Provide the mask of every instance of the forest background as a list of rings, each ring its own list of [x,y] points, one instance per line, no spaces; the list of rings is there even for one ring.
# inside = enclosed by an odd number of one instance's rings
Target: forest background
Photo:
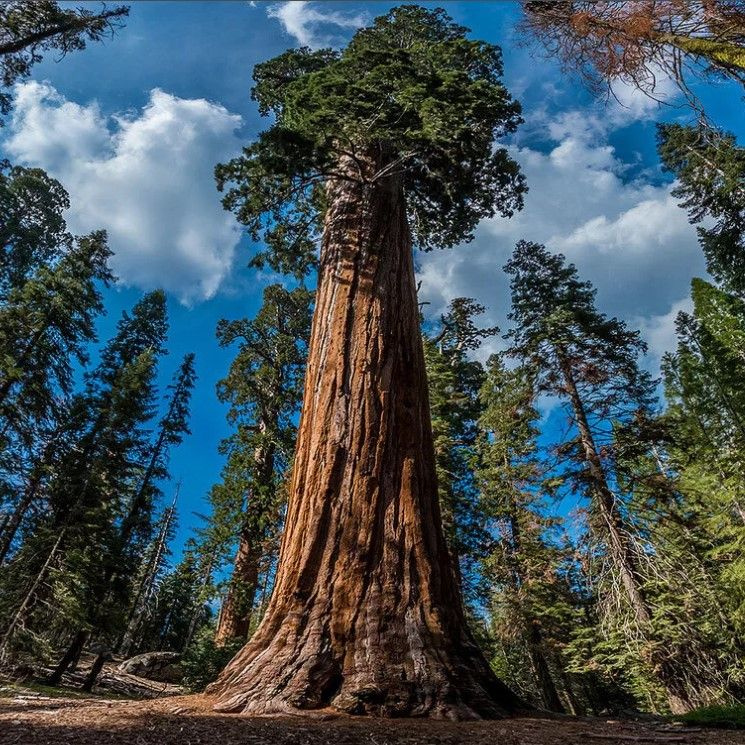
[[[157,382],[163,391],[183,356],[195,352],[196,383],[191,398],[190,434],[167,457],[171,480],[160,483],[163,509],[178,491],[178,521],[167,524],[172,550],[169,567],[181,567],[209,528],[209,495],[226,461],[218,445],[235,431],[214,391],[235,357],[235,347],[214,337],[219,320],[256,316],[264,288],[280,279],[268,269],[246,268],[246,258],[257,249],[221,205],[213,180],[213,166],[236,155],[261,127],[259,113],[248,95],[251,68],[294,44],[315,48],[343,44],[357,28],[388,9],[386,3],[135,3],[121,33],[59,62],[51,53],[14,90],[13,107],[2,135],[2,152],[17,165],[43,168],[69,190],[71,206],[65,215],[73,234],[106,228],[117,285],[102,292],[107,314],[95,320],[99,340],[105,342],[115,334],[121,311],[132,307],[146,290],[165,289],[168,308],[168,363],[161,366]],[[696,232],[672,191],[672,177],[661,168],[656,147],[656,122],[691,122],[691,110],[674,83],[662,80],[654,93],[663,103],[621,82],[601,101],[554,61],[518,41],[516,29],[521,12],[517,3],[447,3],[448,14],[473,30],[473,35],[503,47],[506,87],[523,105],[525,122],[507,141],[511,154],[520,163],[529,187],[524,210],[511,219],[495,218],[482,223],[473,242],[458,251],[422,254],[417,257],[424,324],[442,349],[442,318],[454,298],[469,297],[485,307],[477,317],[478,327],[509,329],[509,277],[502,270],[519,239],[543,243],[576,264],[579,276],[597,288],[596,307],[638,329],[650,348],[640,366],[656,378],[664,352],[675,351],[677,314],[692,310],[690,279],[707,275]],[[692,90],[713,122],[742,139],[741,91],[736,83],[723,79],[692,83]],[[550,395],[537,399],[542,444],[562,439],[565,417]],[[557,489],[558,499],[546,510],[569,521],[585,504],[579,490]],[[481,362],[510,344],[497,333],[484,334],[469,352]],[[485,601],[474,589],[474,610],[483,610]],[[217,597],[201,597],[208,608],[217,609]],[[220,580],[222,568],[209,577],[209,586]],[[99,345],[88,350],[95,360]]]

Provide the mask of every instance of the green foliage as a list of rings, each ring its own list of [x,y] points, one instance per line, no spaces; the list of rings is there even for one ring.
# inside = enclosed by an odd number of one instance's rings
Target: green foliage
[[[203,628],[197,636],[182,658],[181,665],[184,675],[182,682],[185,687],[194,692],[200,692],[217,678],[219,674],[246,642],[242,639],[234,639],[221,646],[216,645],[214,639],[214,628],[209,625]]]
[[[112,35],[122,24],[122,19],[127,16],[129,11],[125,5],[109,9],[102,5],[98,14],[84,7],[62,7],[52,0],[11,0],[0,5],[0,83],[6,89],[30,76],[34,64],[41,61],[45,52],[55,52],[60,58],[72,51],[85,49],[86,42],[99,41]],[[0,93],[0,112],[6,113],[10,110],[11,98],[8,93]]]
[[[296,434],[296,419],[300,408],[310,327],[313,293],[302,286],[289,290],[275,283],[265,289],[263,303],[255,318],[220,322],[216,333],[222,347],[236,346],[237,353],[225,377],[217,383],[218,398],[228,405],[227,420],[236,430],[220,444],[220,450],[227,458],[220,482],[211,489],[209,499],[212,510],[205,533],[205,541],[216,548],[222,564],[233,551],[239,538],[249,547],[258,572],[268,579],[276,556],[284,495],[282,485],[292,459]],[[227,583],[242,614],[250,614],[257,590],[258,577],[245,578],[232,573]]]
[[[239,157],[215,170],[220,189],[228,188],[223,205],[236,213],[255,241],[263,238],[269,250],[256,256],[256,263],[268,262],[273,268],[302,276],[320,232],[324,210],[324,186],[329,180],[354,178],[358,155],[383,152],[385,162],[372,180],[396,173],[402,178],[414,241],[422,249],[451,246],[471,238],[479,220],[498,214],[509,215],[521,207],[524,182],[516,164],[503,148],[493,148],[494,138],[512,132],[518,126],[520,109],[501,83],[501,53],[497,47],[465,38],[467,29],[453,23],[443,10],[429,11],[417,6],[401,6],[376,19],[371,27],[360,30],[342,52],[294,50],[255,67],[253,96],[263,114],[272,112],[276,121]]]
[[[745,729],[745,705],[741,704],[729,706],[711,706],[699,708],[676,718],[689,725],[696,726],[710,727],[732,729]]]
[[[691,223],[698,224],[705,219],[714,221],[713,227],[699,225],[698,230],[699,239],[707,260],[707,270],[730,291],[741,296],[745,294],[745,148],[738,146],[733,135],[702,126],[695,127],[676,124],[666,124],[658,126],[658,151],[664,167],[675,175],[678,182],[672,194],[683,199],[680,205],[688,210]]]
[[[424,350],[428,381],[432,428],[434,441],[440,504],[449,548],[460,570],[458,574],[464,595],[471,600],[474,593],[473,576],[469,569],[482,551],[484,536],[481,516],[475,508],[476,503],[472,464],[477,433],[477,421],[481,407],[478,395],[484,376],[482,364],[469,358],[469,354],[478,349],[483,340],[497,333],[497,328],[478,328],[474,320],[486,310],[469,298],[456,298],[451,302],[447,313],[441,317],[439,327],[424,337]]]

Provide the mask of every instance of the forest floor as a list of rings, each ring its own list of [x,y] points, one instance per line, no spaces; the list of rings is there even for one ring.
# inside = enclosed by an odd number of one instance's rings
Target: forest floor
[[[0,745],[384,745],[569,745],[586,744],[653,745],[657,743],[674,743],[686,745],[744,745],[745,733],[685,727],[671,724],[605,719],[550,719],[528,718],[462,723],[421,720],[376,720],[338,716],[326,718],[254,718],[237,715],[218,714],[211,709],[212,700],[203,694],[141,701],[39,697],[0,697]]]

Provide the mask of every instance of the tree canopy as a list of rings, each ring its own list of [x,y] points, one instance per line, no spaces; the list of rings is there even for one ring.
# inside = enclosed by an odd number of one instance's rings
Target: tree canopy
[[[414,243],[420,248],[448,247],[471,238],[479,220],[499,213],[508,216],[521,207],[525,181],[505,149],[493,147],[494,139],[514,131],[520,121],[520,108],[501,83],[502,65],[500,49],[485,42],[468,40],[466,28],[453,23],[444,11],[404,5],[377,19],[369,28],[361,29],[342,51],[294,49],[255,67],[253,95],[263,115],[274,114],[274,123],[237,158],[216,168],[219,187],[227,190],[224,202],[248,228],[253,240],[265,239],[267,250],[257,255],[256,262],[299,273],[297,259],[309,259],[322,226],[326,182],[331,179],[362,179],[371,183],[395,173],[402,177]],[[384,153],[380,170],[370,178],[355,168],[363,152]]]

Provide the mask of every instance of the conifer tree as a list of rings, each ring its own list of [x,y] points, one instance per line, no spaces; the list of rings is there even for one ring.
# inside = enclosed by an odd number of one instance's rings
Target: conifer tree
[[[638,368],[638,359],[646,350],[638,332],[630,331],[622,321],[604,316],[595,307],[595,292],[590,283],[581,281],[573,265],[565,263],[563,256],[552,254],[540,245],[523,241],[518,243],[512,258],[505,268],[511,276],[512,306],[510,317],[516,327],[507,334],[512,343],[510,353],[535,370],[537,390],[558,397],[564,402],[576,436],[564,443],[562,450],[580,467],[572,476],[586,491],[590,501],[590,530],[606,556],[611,572],[604,600],[608,609],[619,603],[629,609],[631,618],[625,625],[628,642],[638,637],[655,647],[650,638],[653,607],[645,587],[644,554],[627,513],[614,469],[612,432],[614,422],[622,423],[651,408],[653,385],[648,375]],[[690,708],[689,693],[669,660],[657,657],[651,662],[655,675],[664,689],[668,705],[677,713]]]
[[[94,12],[84,7],[60,7],[59,3],[52,0],[10,0],[0,5],[0,84],[7,89],[30,76],[33,65],[42,60],[44,53],[53,52],[61,57],[72,51],[84,49],[87,41],[99,41],[112,35],[122,25],[122,21],[129,13],[127,6],[119,6],[109,9],[104,4]],[[9,93],[0,93],[0,112],[7,113],[12,105]]]
[[[95,339],[94,320],[102,311],[100,287],[112,279],[106,263],[110,254],[104,233],[96,233],[80,240],[52,266],[42,266],[29,276],[22,285],[13,289],[0,309],[0,349],[3,355],[0,370],[0,458],[6,482],[14,494],[9,518],[4,525],[0,541],[0,559],[7,555],[19,526],[39,493],[41,484],[59,449],[59,439],[64,420],[69,414],[67,403],[72,390],[72,365],[86,362],[86,346]]]
[[[684,198],[680,205],[687,209],[691,223],[699,224],[705,219],[715,221],[713,226],[700,224],[697,231],[707,262],[707,269],[716,280],[724,284],[725,289],[745,297],[745,148],[738,146],[733,135],[702,125],[696,127],[677,124],[664,124],[658,126],[658,150],[663,166],[675,176],[677,183],[672,192],[674,196]]]
[[[742,340],[745,329],[745,308],[740,300],[700,279],[693,280],[694,314],[680,314],[678,320],[678,346],[675,353],[666,355],[663,361],[665,392],[668,404],[665,420],[669,434],[666,450],[670,471],[675,477],[676,497],[664,503],[665,513],[685,538],[687,550],[695,556],[714,582],[717,599],[712,607],[725,610],[726,623],[722,621],[719,612],[713,611],[711,616],[719,617],[718,626],[726,634],[723,647],[743,651],[745,630],[745,564],[742,559],[745,542],[745,496],[744,485],[745,463],[742,455],[745,444],[745,402],[741,382],[745,366],[742,354]]]
[[[126,581],[113,590],[109,583],[115,574],[120,578],[122,556],[119,525],[148,450],[149,432],[147,427],[155,409],[155,378],[157,359],[162,352],[167,327],[164,293],[157,291],[147,295],[135,305],[131,315],[125,311],[114,336],[102,350],[99,364],[87,377],[85,390],[75,398],[71,408],[71,447],[49,488],[50,521],[39,532],[39,537],[51,541],[63,534],[63,543],[57,549],[65,571],[59,575],[63,588],[68,582],[77,589],[73,596],[79,599],[72,624],[80,624],[67,651],[50,679],[57,683],[67,668],[76,661],[91,629],[98,628],[103,621],[114,621],[113,611],[126,591]],[[112,628],[97,629],[111,635]]]
[[[303,287],[288,290],[278,285],[271,285],[264,292],[264,302],[255,319],[219,323],[218,336],[221,346],[238,345],[238,351],[226,377],[218,383],[218,395],[221,401],[229,404],[228,421],[237,427],[236,432],[222,443],[221,450],[228,456],[221,483],[213,488],[210,498],[213,508],[212,531],[223,531],[223,540],[233,546],[237,532],[238,544],[231,574],[218,619],[215,641],[220,646],[237,637],[245,640],[248,635],[259,578],[268,543],[276,536],[280,521],[280,483],[291,461],[296,434],[295,417],[299,409],[310,325],[312,293]]]
[[[543,481],[548,477],[538,455],[536,442],[538,414],[534,407],[535,392],[531,377],[525,368],[506,371],[502,357],[495,355],[488,360],[486,378],[479,392],[484,410],[479,419],[478,463],[477,478],[480,491],[480,507],[488,520],[494,543],[491,554],[484,562],[484,570],[492,589],[491,601],[503,650],[515,639],[525,652],[517,664],[528,662],[533,675],[525,675],[523,670],[510,670],[510,679],[521,682],[520,688],[535,689],[542,707],[560,712],[565,710],[556,679],[566,668],[560,647],[560,631],[567,631],[557,621],[571,619],[572,609],[566,598],[569,594],[560,574],[562,556],[558,546],[549,543],[551,533],[557,527],[556,520],[546,516]],[[509,655],[505,654],[505,664],[510,665]]]
[[[472,469],[477,430],[476,422],[480,413],[479,390],[483,382],[483,366],[468,357],[481,346],[483,340],[497,333],[497,328],[478,328],[476,318],[484,313],[485,308],[469,298],[457,298],[450,302],[448,311],[440,320],[439,327],[424,336],[424,351],[427,374],[437,472],[438,493],[446,538],[452,557],[458,583],[466,597],[473,594],[472,588],[463,586],[463,568],[467,571],[479,554],[483,541],[483,528],[476,505],[477,501]]]
[[[517,127],[520,111],[501,83],[501,56],[497,47],[472,40],[442,12],[402,5],[359,31],[342,52],[293,50],[255,68],[253,93],[261,111],[276,119],[240,157],[217,169],[219,184],[229,187],[224,202],[256,238],[265,237],[274,266],[292,266],[292,257],[307,254],[322,231],[318,290],[309,350],[304,399],[275,588],[260,627],[215,684],[219,710],[254,712],[303,710],[331,706],[347,712],[431,716],[497,716],[520,704],[495,677],[468,632],[441,525],[426,382],[411,248],[450,247],[470,238],[482,218],[519,209],[524,186],[516,163],[493,140]]]

